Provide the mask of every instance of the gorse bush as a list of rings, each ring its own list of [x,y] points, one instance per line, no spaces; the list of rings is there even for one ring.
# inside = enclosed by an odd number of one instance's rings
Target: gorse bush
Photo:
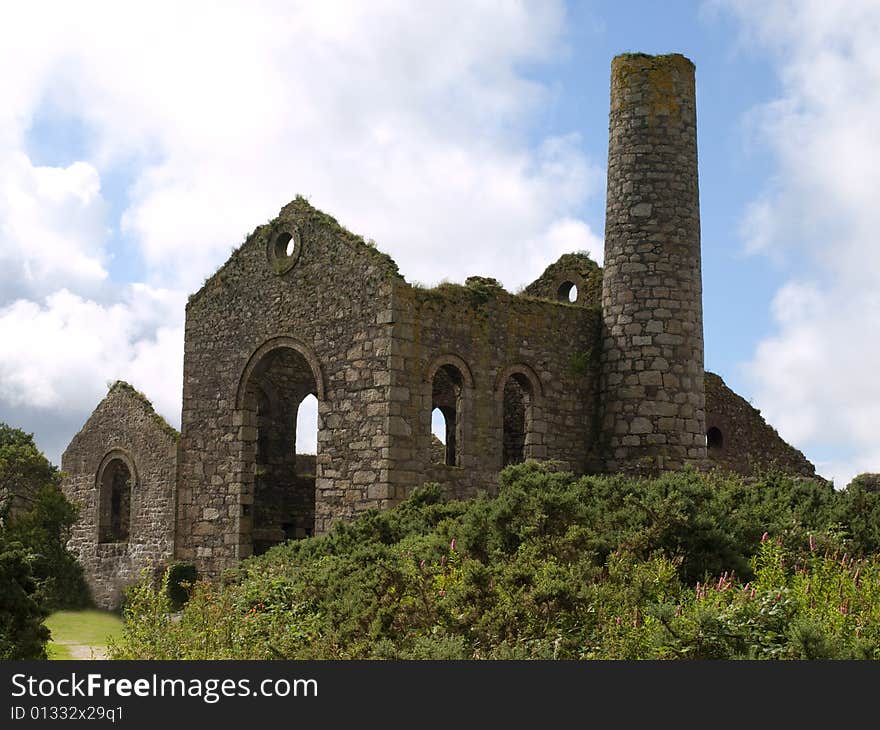
[[[286,543],[225,573],[220,583],[196,582],[184,611],[172,617],[166,587],[154,589],[147,578],[130,592],[123,637],[110,651],[114,658],[430,658],[782,658],[871,657],[877,655],[878,561],[872,555],[850,558],[874,545],[865,505],[823,483],[768,474],[754,481],[687,471],[647,481],[618,477],[575,477],[529,462],[502,471],[498,494],[464,502],[443,500],[439,486],[424,486],[392,511],[370,512],[322,537]]]

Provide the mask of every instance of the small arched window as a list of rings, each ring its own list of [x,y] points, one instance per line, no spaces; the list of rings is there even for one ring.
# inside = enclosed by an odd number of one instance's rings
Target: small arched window
[[[723,435],[720,429],[714,426],[709,428],[706,435],[707,448],[711,450],[714,449],[719,449],[723,447],[723,441],[724,443]]]
[[[128,542],[130,529],[132,476],[128,467],[122,459],[114,458],[104,468],[100,486],[100,492],[99,541],[105,543]]]
[[[463,379],[462,374],[458,368],[451,364],[445,364],[436,370],[432,383],[432,429],[435,433],[442,420],[441,432],[444,438],[436,437],[444,445],[444,449],[432,448],[432,460],[451,466],[460,466],[461,409],[462,403]],[[438,457],[442,454],[442,461]]]
[[[519,463],[525,460],[528,435],[531,429],[531,408],[533,397],[532,387],[527,377],[520,373],[513,373],[505,382],[503,393],[503,413],[502,462],[503,466]]]
[[[571,281],[563,281],[557,289],[557,299],[562,302],[577,303],[579,294],[577,285]]]

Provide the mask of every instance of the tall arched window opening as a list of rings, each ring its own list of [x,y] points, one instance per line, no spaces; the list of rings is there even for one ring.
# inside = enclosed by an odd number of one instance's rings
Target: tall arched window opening
[[[454,365],[446,364],[436,370],[432,383],[432,424],[439,423],[439,418],[434,418],[437,411],[442,416],[445,427],[445,438],[438,439],[445,445],[443,449],[432,449],[432,455],[436,454],[438,458],[442,454],[442,463],[451,466],[459,466],[461,461],[461,414],[463,383],[462,373]]]
[[[131,494],[132,480],[131,473],[127,465],[121,459],[115,458],[108,463],[103,472],[100,488],[99,542],[107,543],[122,542],[127,542],[129,538],[131,514]]]
[[[532,419],[531,409],[533,397],[532,387],[527,377],[520,373],[514,373],[505,381],[503,393],[503,424],[502,447],[502,462],[504,466],[520,463],[527,457],[527,445]]]
[[[317,382],[311,365],[302,354],[290,347],[280,347],[266,353],[252,371],[245,391],[244,410],[255,413],[256,439],[244,443],[244,461],[253,463],[253,505],[245,505],[242,528],[243,554],[260,554],[287,540],[308,537],[314,534],[316,465],[318,419]]]

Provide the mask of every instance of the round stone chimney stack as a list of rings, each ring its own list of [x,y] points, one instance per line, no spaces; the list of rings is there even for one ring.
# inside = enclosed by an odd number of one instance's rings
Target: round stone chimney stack
[[[602,363],[603,438],[606,470],[642,473],[679,469],[688,463],[699,464],[706,459],[700,231],[696,132],[694,64],[682,55],[623,54],[612,60],[604,271],[602,301],[604,336]]]

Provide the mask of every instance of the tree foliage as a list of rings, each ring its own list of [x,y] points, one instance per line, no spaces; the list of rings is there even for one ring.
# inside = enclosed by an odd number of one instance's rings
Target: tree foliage
[[[42,623],[49,611],[58,608],[77,608],[88,604],[89,596],[81,568],[66,546],[70,531],[77,518],[77,509],[65,497],[60,488],[60,473],[37,448],[32,435],[0,423],[0,557],[0,658],[44,658],[49,632]]]
[[[42,624],[47,613],[37,600],[38,585],[32,570],[33,555],[19,543],[9,543],[0,532],[0,660],[21,659],[46,659],[45,647],[50,631]]]

